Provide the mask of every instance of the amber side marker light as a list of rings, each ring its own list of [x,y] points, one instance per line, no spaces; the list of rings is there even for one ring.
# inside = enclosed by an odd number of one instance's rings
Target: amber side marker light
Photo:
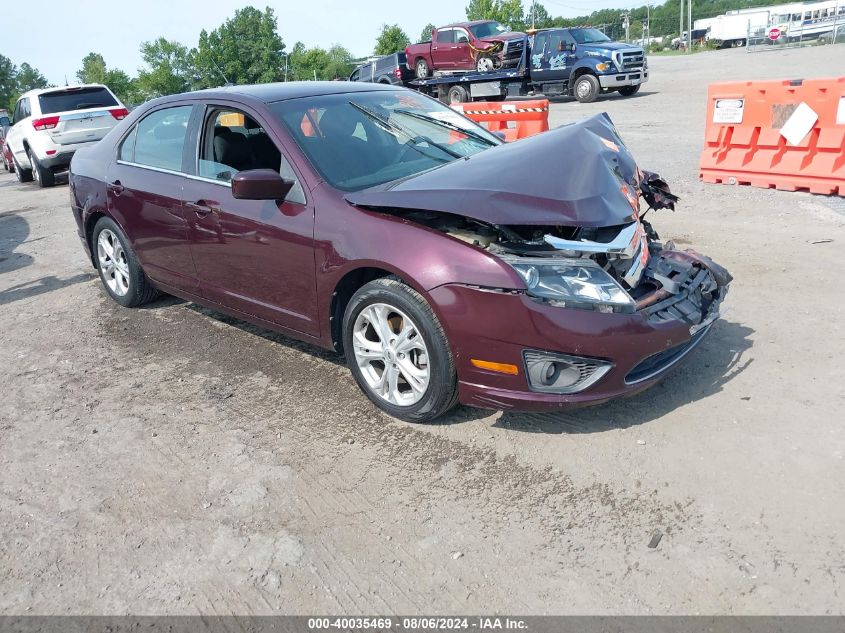
[[[517,365],[500,363],[475,359],[471,359],[471,363],[476,367],[487,370],[502,373],[513,375],[519,374]]]

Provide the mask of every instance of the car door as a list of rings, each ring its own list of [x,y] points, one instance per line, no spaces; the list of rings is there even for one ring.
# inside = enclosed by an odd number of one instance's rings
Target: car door
[[[572,51],[572,45],[576,43],[567,30],[551,31],[548,36],[548,42],[545,48],[544,58],[545,62],[544,66],[547,67],[546,77],[546,81],[555,82],[566,82],[571,74],[575,56]]]
[[[454,67],[453,50],[455,46],[455,30],[451,28],[443,28],[436,31],[434,39],[431,44],[431,53],[433,69],[450,69]]]
[[[22,97],[17,102],[14,111],[10,127],[6,135],[6,141],[14,158],[19,164],[28,165],[28,158],[25,151],[23,141],[23,129],[30,116],[29,97]]]
[[[197,295],[199,286],[189,243],[189,233],[182,202],[186,163],[193,154],[187,152],[190,119],[195,109],[192,103],[161,106],[145,115],[127,132],[118,146],[118,156],[107,172],[108,210],[123,228],[145,271],[154,282]]]
[[[465,28],[455,28],[455,43],[452,52],[452,58],[455,68],[464,69],[471,69],[475,68],[475,61],[473,57],[473,52],[470,46],[470,34]]]
[[[254,111],[224,103],[206,105],[200,129],[199,153],[195,157],[195,174],[186,184],[184,198],[191,230],[193,256],[200,279],[202,294],[209,300],[295,331],[316,336],[319,332],[316,301],[316,281],[313,238],[314,224],[314,207],[307,200],[300,175],[295,172],[281,148],[282,144],[272,137],[263,121]],[[297,182],[284,201],[234,199],[229,181],[238,171],[263,168],[272,169]]]

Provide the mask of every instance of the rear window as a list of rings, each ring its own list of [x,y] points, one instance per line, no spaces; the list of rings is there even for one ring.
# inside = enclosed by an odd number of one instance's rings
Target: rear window
[[[117,101],[108,90],[102,87],[92,87],[79,89],[46,93],[39,96],[39,101],[42,114],[47,114],[93,108],[118,106]]]

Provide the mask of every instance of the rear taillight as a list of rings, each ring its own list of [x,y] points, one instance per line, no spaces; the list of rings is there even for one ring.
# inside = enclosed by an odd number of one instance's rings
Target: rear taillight
[[[35,130],[44,130],[53,129],[57,126],[60,117],[56,116],[46,117],[32,120],[32,123]]]
[[[398,79],[401,79],[402,75],[402,72],[400,67],[396,67],[393,72],[394,76]]]
[[[114,109],[110,109],[109,111],[112,116],[117,120],[121,120],[126,117],[129,113],[128,109],[124,108],[118,108]]]

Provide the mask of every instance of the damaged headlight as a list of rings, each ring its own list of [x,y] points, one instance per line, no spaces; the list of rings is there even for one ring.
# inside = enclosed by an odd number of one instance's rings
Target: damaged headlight
[[[530,296],[543,299],[556,306],[594,310],[602,312],[633,312],[635,304],[630,295],[605,271],[598,264],[588,259],[549,258],[539,259],[517,258],[502,258],[520,275],[527,287],[527,292]]]

